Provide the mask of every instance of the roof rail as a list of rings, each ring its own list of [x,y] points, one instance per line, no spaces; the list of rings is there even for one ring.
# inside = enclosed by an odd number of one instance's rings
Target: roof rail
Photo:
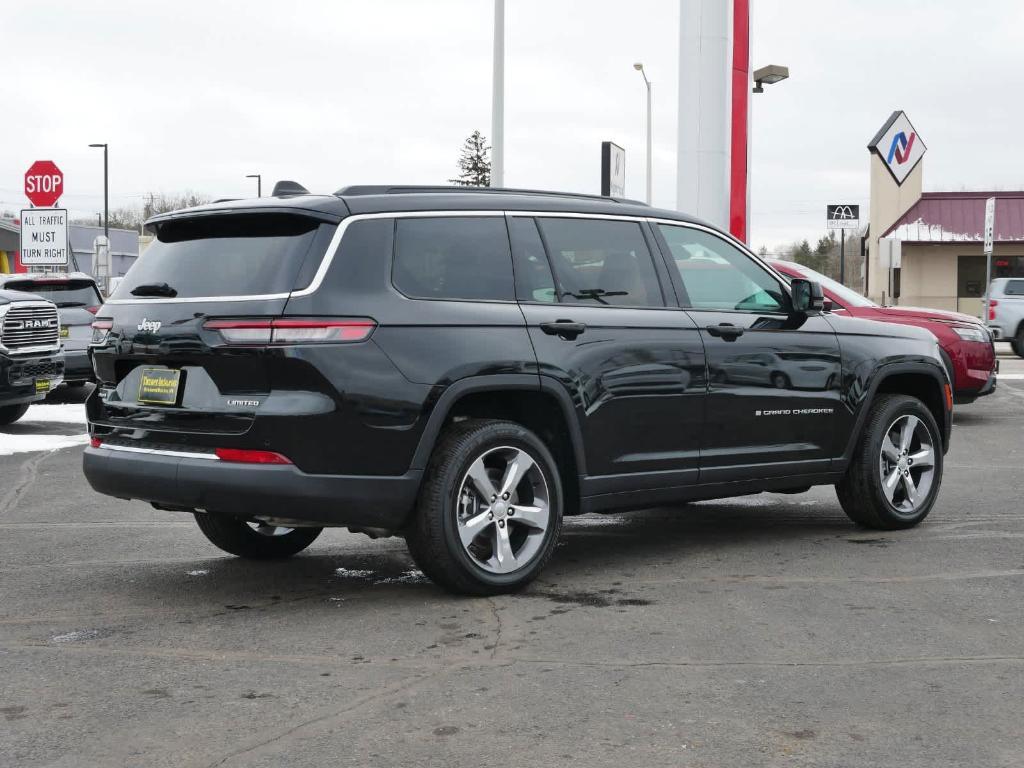
[[[351,185],[337,190],[334,194],[339,197],[354,196],[408,194],[460,194],[474,193],[547,196],[561,198],[595,200],[636,205],[648,205],[636,200],[580,193],[514,188],[500,188],[469,186],[363,185]]]

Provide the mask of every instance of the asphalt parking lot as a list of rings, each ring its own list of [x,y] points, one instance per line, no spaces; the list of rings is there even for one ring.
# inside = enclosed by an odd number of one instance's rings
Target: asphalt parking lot
[[[225,556],[205,541],[190,517],[94,495],[81,476],[81,393],[64,393],[0,435],[0,766],[431,766],[475,765],[688,766],[1018,766],[1024,763],[1024,503],[1024,362],[1000,350],[1004,375],[996,394],[958,410],[939,504],[922,527],[893,534],[859,530],[847,521],[829,487],[796,496],[769,494],[646,512],[569,520],[554,560],[527,593],[494,599],[458,599],[441,592],[415,571],[401,543],[328,530],[309,550],[289,561],[259,565]]]

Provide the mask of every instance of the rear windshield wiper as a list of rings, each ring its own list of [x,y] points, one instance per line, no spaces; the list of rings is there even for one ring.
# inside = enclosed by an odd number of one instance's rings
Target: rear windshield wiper
[[[59,308],[84,307],[88,305],[84,302],[55,302],[56,306]]]
[[[165,282],[161,283],[157,283],[141,284],[132,289],[130,293],[136,296],[155,296],[174,297],[178,294],[176,290]]]

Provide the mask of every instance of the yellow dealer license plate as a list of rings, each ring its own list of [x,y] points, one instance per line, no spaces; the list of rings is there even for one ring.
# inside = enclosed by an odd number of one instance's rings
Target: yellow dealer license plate
[[[50,380],[46,379],[36,379],[34,383],[35,387],[35,392],[38,394],[50,392],[51,384]]]
[[[142,369],[138,395],[138,401],[142,403],[164,405],[173,405],[177,403],[181,371],[166,369],[147,369]]]

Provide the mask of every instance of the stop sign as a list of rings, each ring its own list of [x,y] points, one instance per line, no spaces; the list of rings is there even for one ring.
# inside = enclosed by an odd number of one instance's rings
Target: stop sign
[[[32,164],[25,174],[25,194],[35,207],[53,207],[60,197],[63,191],[63,174],[57,166],[51,160],[38,160]]]

